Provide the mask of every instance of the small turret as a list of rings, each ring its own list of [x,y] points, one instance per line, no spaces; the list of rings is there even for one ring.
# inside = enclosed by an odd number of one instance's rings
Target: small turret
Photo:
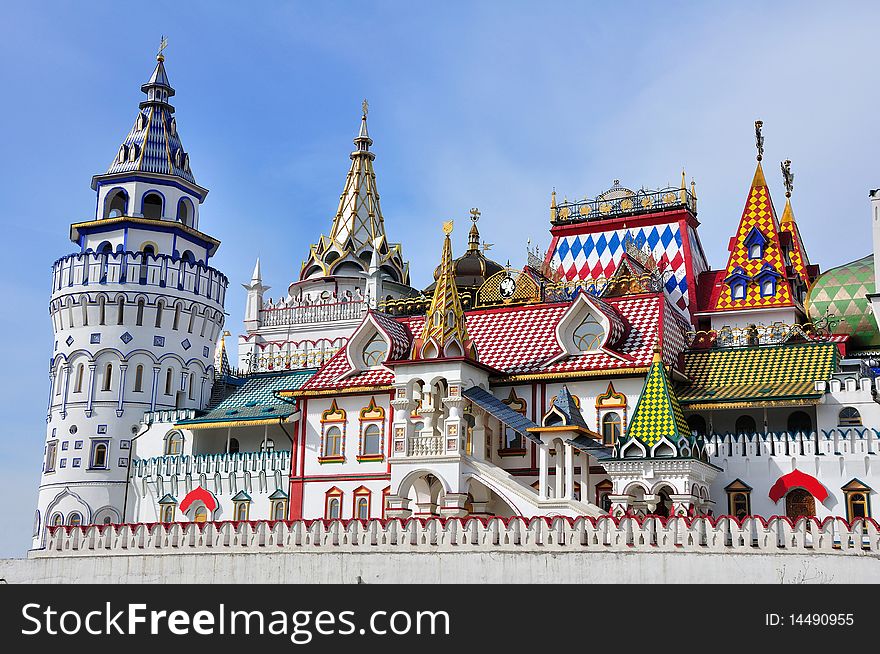
[[[241,285],[247,292],[246,306],[244,324],[246,331],[252,331],[258,329],[261,324],[261,311],[263,307],[263,301],[264,293],[272,287],[263,284],[261,275],[260,262],[259,258],[257,258],[250,283]]]

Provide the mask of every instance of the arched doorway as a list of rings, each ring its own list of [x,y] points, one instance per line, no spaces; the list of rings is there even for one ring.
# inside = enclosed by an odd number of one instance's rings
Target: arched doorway
[[[800,488],[795,488],[788,492],[785,499],[786,503],[786,516],[793,520],[802,517],[808,517],[815,516],[815,499],[807,490]]]

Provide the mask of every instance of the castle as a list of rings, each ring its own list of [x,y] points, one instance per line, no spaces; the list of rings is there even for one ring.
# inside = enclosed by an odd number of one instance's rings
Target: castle
[[[825,272],[810,261],[794,215],[790,161],[782,164],[786,206],[778,216],[763,167],[764,140],[761,121],[756,123],[757,162],[738,221],[731,211],[729,255],[722,268],[712,269],[700,242],[695,183],[636,192],[617,183],[591,200],[550,199],[548,251],[529,249],[522,265],[503,265],[488,258],[481,244],[478,209],[471,209],[467,251],[455,256],[448,222],[431,285],[413,286],[403,246],[390,240],[380,204],[365,102],[336,214],[307,251],[297,279],[277,299],[269,299],[258,259],[249,282],[243,328],[233,355],[224,330],[224,302],[229,280],[210,263],[220,244],[200,217],[209,190],[197,184],[171,102],[175,94],[160,53],[133,124],[105,173],[94,175],[95,215],[69,227],[75,251],[54,262],[49,310],[54,330],[45,451],[33,536],[34,551],[93,525],[219,523],[275,525],[280,521],[483,518],[721,517],[771,516],[869,519],[880,480],[873,458],[880,450],[880,346],[878,284],[872,255]],[[880,251],[880,193],[872,191],[874,253]]]

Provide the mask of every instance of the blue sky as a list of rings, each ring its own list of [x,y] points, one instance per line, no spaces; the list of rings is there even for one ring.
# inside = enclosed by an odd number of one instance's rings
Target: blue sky
[[[481,230],[498,261],[524,262],[526,238],[547,247],[549,196],[594,197],[618,178],[625,186],[653,188],[679,182],[682,166],[697,182],[701,239],[713,267],[725,265],[727,241],[737,226],[754,168],[753,121],[765,122],[765,167],[778,212],[785,201],[777,162],[790,157],[795,175],[794,208],[810,258],[824,270],[871,252],[867,189],[880,186],[874,154],[878,152],[876,60],[877,3],[739,2],[449,2],[251,3],[154,1],[147,5],[124,2],[49,2],[8,4],[0,30],[2,107],[0,220],[7,240],[0,289],[6,308],[0,317],[6,367],[0,382],[0,423],[3,427],[0,492],[5,501],[0,556],[21,556],[28,547],[45,433],[47,366],[52,341],[47,309],[52,261],[73,250],[67,238],[69,223],[90,218],[95,202],[89,178],[105,170],[132,123],[161,33],[169,37],[166,66],[173,85],[180,133],[198,182],[212,190],[201,212],[201,228],[224,242],[213,263],[230,277],[227,329],[240,332],[246,282],[258,254],[272,298],[284,293],[319,231],[328,232],[349,163],[362,98],[368,97],[378,185],[389,238],[403,243],[415,286],[426,286],[439,254],[442,221],[456,218],[455,249],[464,249],[469,208],[482,209]]]

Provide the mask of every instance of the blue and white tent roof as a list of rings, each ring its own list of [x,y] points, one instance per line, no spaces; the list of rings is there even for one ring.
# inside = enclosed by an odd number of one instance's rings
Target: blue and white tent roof
[[[156,66],[148,82],[141,87],[148,98],[141,102],[134,125],[120,147],[106,174],[137,172],[154,173],[178,177],[192,184],[196,183],[190,167],[189,155],[183,148],[177,129],[176,120],[173,116],[174,108],[167,100],[176,93],[170,84],[164,65],[164,57],[159,55]]]

